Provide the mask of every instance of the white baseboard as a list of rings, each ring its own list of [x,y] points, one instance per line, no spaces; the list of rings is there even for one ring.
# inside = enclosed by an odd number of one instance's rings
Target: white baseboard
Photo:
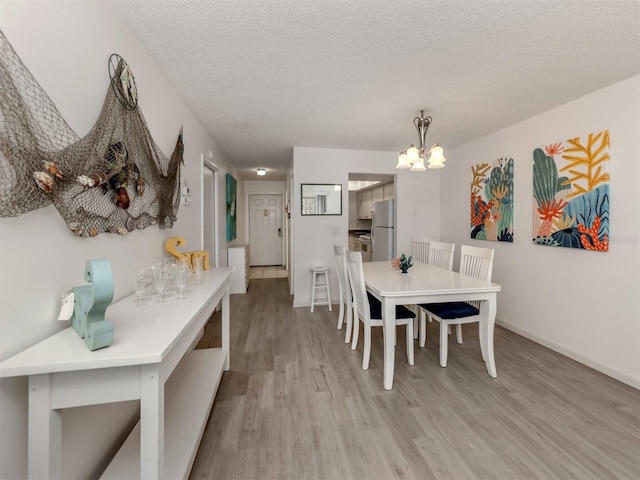
[[[640,379],[631,377],[623,374],[582,355],[569,350],[546,339],[538,336],[526,330],[496,318],[496,324],[506,329],[546,347],[554,351],[585,365],[599,372],[611,377],[636,389],[640,390]]]
[[[294,298],[293,304],[293,308],[297,308],[304,307],[310,308],[311,304],[310,299],[302,300],[295,300]],[[331,303],[333,309],[337,305],[339,305],[339,301],[337,300],[332,299]],[[326,306],[326,304],[324,305],[316,305],[317,307],[320,306]]]
[[[304,301],[294,300],[293,305],[294,308],[306,307],[310,306],[310,302],[307,300],[308,301]]]

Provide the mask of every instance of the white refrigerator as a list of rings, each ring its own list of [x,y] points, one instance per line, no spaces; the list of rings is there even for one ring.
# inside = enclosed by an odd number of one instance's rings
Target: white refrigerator
[[[371,246],[372,254],[372,261],[379,261],[392,260],[394,255],[394,228],[395,224],[394,217],[394,200],[387,200],[374,203],[373,207],[372,230],[372,242]]]

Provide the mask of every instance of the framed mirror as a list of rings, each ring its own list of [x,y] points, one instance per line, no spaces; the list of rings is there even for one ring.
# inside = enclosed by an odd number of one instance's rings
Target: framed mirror
[[[301,184],[301,214],[305,216],[310,215],[342,215],[342,184]]]

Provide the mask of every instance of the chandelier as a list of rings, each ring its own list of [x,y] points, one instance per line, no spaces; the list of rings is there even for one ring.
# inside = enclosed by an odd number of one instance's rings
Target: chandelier
[[[425,160],[428,160],[428,169],[444,168],[446,159],[443,154],[443,149],[441,145],[435,143],[429,150],[425,146],[425,141],[427,132],[432,120],[431,116],[424,117],[424,110],[422,110],[420,116],[414,118],[413,122],[419,137],[419,147],[415,147],[413,144],[405,151],[400,152],[396,169],[406,169],[410,168],[413,171],[426,171]]]

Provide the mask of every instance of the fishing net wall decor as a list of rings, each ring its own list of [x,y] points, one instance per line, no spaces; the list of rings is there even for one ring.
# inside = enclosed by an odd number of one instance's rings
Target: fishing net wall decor
[[[53,203],[73,234],[85,237],[105,232],[127,233],[157,223],[160,228],[171,227],[176,219],[179,202],[180,168],[183,153],[182,130],[171,158],[166,158],[153,140],[137,103],[137,94],[134,77],[124,59],[115,54],[108,60],[111,80],[99,117],[89,133],[81,139],[67,124],[54,104],[21,61],[4,35],[0,30],[0,217],[14,217]]]

